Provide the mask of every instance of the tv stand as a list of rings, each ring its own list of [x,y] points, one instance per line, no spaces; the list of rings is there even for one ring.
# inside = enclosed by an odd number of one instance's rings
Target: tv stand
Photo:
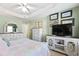
[[[65,43],[64,38],[61,38],[57,36],[48,36],[47,38],[49,46],[49,49],[55,50],[60,52],[65,53]],[[52,42],[53,42],[53,43],[52,44]],[[52,47],[52,48],[51,49],[51,47]]]
[[[77,55],[78,53],[77,49],[78,47],[77,47],[79,39],[76,39],[76,38],[71,38],[70,36],[47,36],[48,47],[49,49],[54,50],[68,55],[72,55],[73,56],[73,55]],[[72,48],[68,44],[72,44]],[[71,51],[69,49],[71,49]],[[76,48],[74,49],[74,48]],[[71,51],[73,51],[71,52]],[[72,53],[72,52],[74,52]]]

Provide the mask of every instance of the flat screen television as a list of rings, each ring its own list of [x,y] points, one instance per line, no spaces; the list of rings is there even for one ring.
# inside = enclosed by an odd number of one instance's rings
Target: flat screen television
[[[72,36],[72,24],[62,24],[60,25],[53,25],[52,28],[52,34],[58,36]]]

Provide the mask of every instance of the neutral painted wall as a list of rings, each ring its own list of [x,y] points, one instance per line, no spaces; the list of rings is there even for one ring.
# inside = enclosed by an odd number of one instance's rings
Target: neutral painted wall
[[[49,18],[47,16],[45,17],[34,19],[28,22],[29,26],[29,31],[28,29],[29,35],[29,37],[32,38],[32,29],[35,28],[42,28],[43,30],[43,41],[45,41],[46,37],[47,34],[48,36],[48,22]],[[38,21],[40,25],[41,23],[41,25],[38,26]]]
[[[38,27],[37,22],[41,22],[42,26],[41,26],[43,30],[43,40],[45,41],[47,35],[51,35],[52,33],[52,29],[50,25],[50,23],[51,23],[53,22],[49,20],[49,16],[43,17],[42,17],[35,19],[25,22],[21,21],[24,19],[20,19],[15,17],[7,16],[9,17],[5,16],[0,16],[0,33],[1,33],[5,32],[6,28],[5,29],[6,24],[10,23],[14,23],[17,24],[18,27],[17,32],[22,32],[26,35],[28,36],[26,37],[32,38],[32,28],[34,28]],[[73,36],[75,36],[79,37],[79,7],[74,7],[76,8],[72,8],[73,14],[73,16],[69,18],[75,18],[75,26],[73,28]],[[62,22],[60,21],[64,19],[59,18],[59,19],[59,24]],[[66,19],[68,18],[63,18]],[[70,10],[69,8],[68,10]],[[62,12],[62,11],[61,10],[61,12]],[[59,13],[60,13],[60,12],[59,11]],[[28,28],[28,29],[27,30],[27,28]]]
[[[22,23],[21,19],[15,17],[9,16],[0,16],[0,33],[2,33],[6,32],[6,25],[10,23],[16,24],[18,28],[17,27],[17,32],[22,32],[22,27],[23,21]]]
[[[70,17],[62,19],[61,18],[59,19],[60,21],[66,19],[74,18],[74,25],[72,31],[72,36],[75,37],[79,37],[79,6],[75,7],[71,9],[67,9],[69,10],[72,10],[72,17]],[[67,11],[66,9],[65,11]]]
[[[64,10],[60,12],[59,13],[59,17],[58,21],[59,23],[57,24],[61,24],[61,20],[73,18],[75,18],[75,23],[74,21],[75,25],[73,27],[73,32],[72,36],[75,37],[79,37],[79,6],[77,7],[75,7],[71,9]],[[60,17],[60,13],[64,11],[68,11],[66,10],[72,10],[72,15],[73,13],[72,17],[65,18],[61,19]],[[52,35],[52,29],[51,31],[52,27],[49,26],[49,35]],[[52,22],[54,21],[49,21],[49,25],[50,23],[54,24]]]
[[[38,21],[41,22],[43,30],[43,38],[45,41],[45,37],[47,34],[48,29],[47,31],[48,27],[47,29],[48,25],[47,27],[48,17],[46,17],[35,19],[31,21],[27,22],[23,22],[25,21],[22,19],[10,16],[0,16],[0,33],[5,33],[6,32],[6,28],[7,24],[11,23],[16,24],[18,28],[17,27],[17,32],[23,32],[28,38],[32,38],[32,28],[38,27],[37,26],[37,24],[36,24]],[[22,22],[22,20],[23,20],[23,21]]]
[[[75,26],[73,28],[73,36],[75,37],[79,37],[79,7],[75,7],[77,8],[73,8],[73,16],[75,19]]]
[[[75,8],[64,10],[59,12],[59,17],[58,21],[59,19],[58,24],[61,24],[61,20],[73,18],[75,18],[75,25],[73,27],[73,36],[75,37],[79,37],[79,7],[75,7]],[[37,21],[42,21],[43,25],[42,23],[43,33],[43,39],[45,42],[46,38],[47,35],[52,35],[52,26],[51,28],[50,23],[53,24],[53,23],[54,22],[49,20],[49,16],[45,16],[47,17],[43,17],[32,20],[28,22],[29,26],[29,35],[30,39],[32,36],[32,32],[31,31],[33,27],[34,29],[37,25],[34,23]],[[61,19],[60,17],[60,13],[64,11],[68,11],[66,10],[72,10],[73,12],[73,13],[72,17],[65,18]]]

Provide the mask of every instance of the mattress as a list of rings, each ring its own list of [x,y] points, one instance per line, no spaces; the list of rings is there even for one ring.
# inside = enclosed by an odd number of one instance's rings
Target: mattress
[[[11,46],[7,47],[5,47],[7,48],[1,51],[0,49],[1,52],[0,53],[1,56],[47,56],[48,54],[48,50],[47,43],[45,42],[40,42],[34,41],[26,38],[22,38],[20,39],[18,40],[20,41],[16,40],[11,41]]]

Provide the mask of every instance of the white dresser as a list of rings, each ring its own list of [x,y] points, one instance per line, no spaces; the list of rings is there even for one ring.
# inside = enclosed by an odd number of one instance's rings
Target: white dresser
[[[42,39],[42,32],[43,32],[41,28],[40,29],[36,28],[32,29],[32,39],[36,41],[40,41],[41,43]]]

